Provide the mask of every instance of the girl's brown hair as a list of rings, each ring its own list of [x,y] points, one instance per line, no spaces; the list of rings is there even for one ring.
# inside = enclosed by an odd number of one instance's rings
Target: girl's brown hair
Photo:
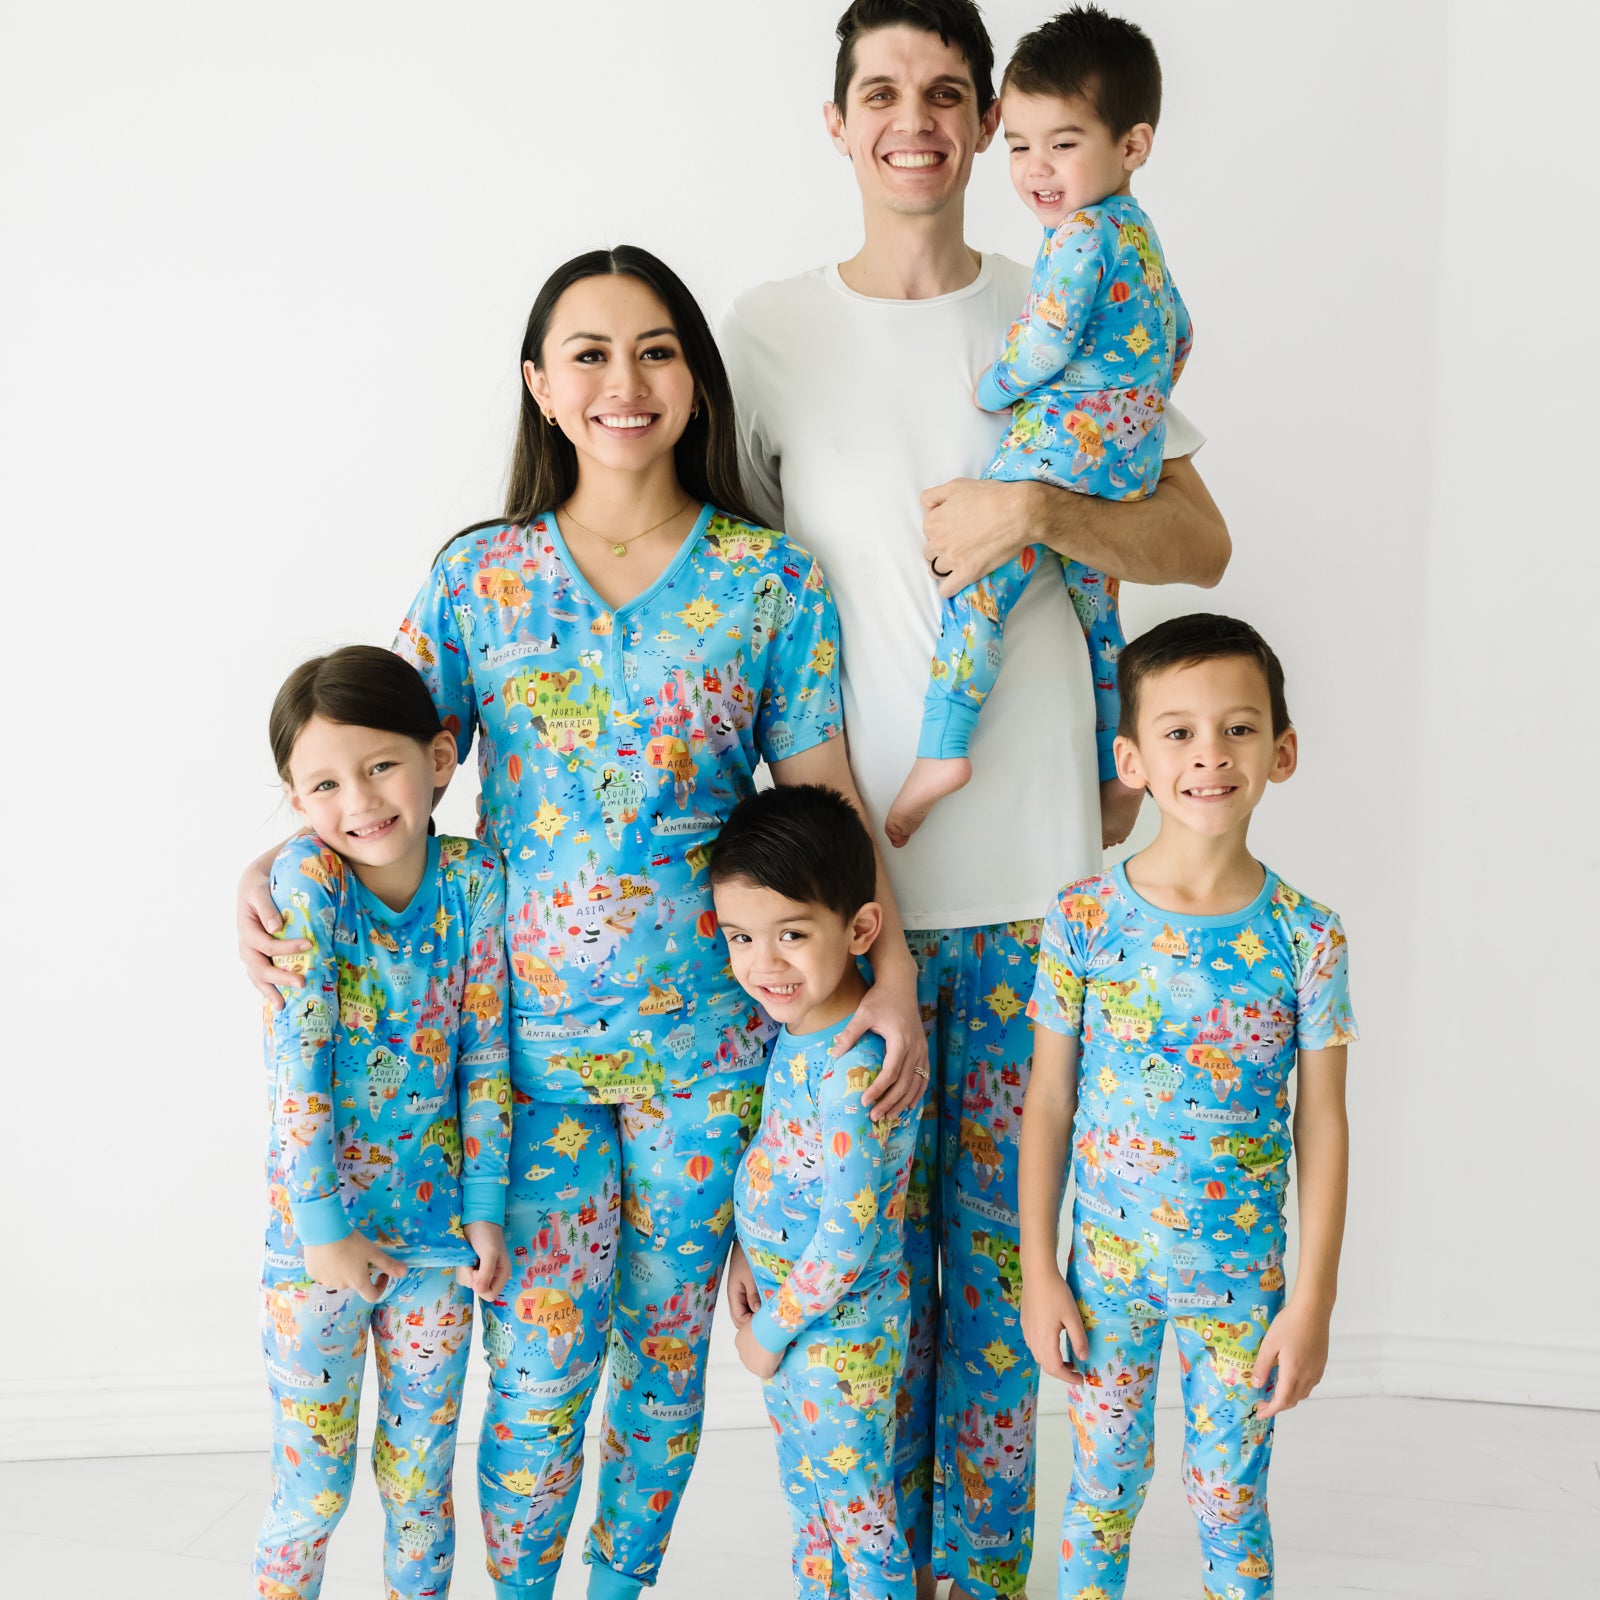
[[[747,503],[739,470],[733,399],[724,366],[710,329],[692,294],[677,275],[654,255],[636,246],[623,245],[578,255],[554,270],[537,295],[529,316],[519,358],[541,368],[543,344],[556,304],[569,287],[589,277],[628,274],[650,287],[667,308],[696,387],[699,415],[690,419],[674,450],[677,479],[686,492],[743,521],[758,521]],[[564,504],[577,487],[577,452],[560,428],[548,426],[527,385],[523,382],[516,443],[505,504],[505,519],[520,524]]]
[[[331,722],[404,735],[426,746],[445,729],[427,687],[414,667],[391,651],[372,646],[345,647],[305,662],[292,672],[277,693],[270,716],[269,733],[274,762],[281,780],[290,782],[289,765],[294,743],[314,715]]]

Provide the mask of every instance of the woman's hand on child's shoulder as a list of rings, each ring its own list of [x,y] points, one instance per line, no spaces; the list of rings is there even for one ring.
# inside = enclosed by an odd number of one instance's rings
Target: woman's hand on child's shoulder
[[[455,1280],[482,1298],[494,1300],[509,1279],[511,1266],[502,1225],[487,1221],[476,1221],[465,1224],[463,1232],[477,1254],[477,1265],[457,1267]]]
[[[304,1252],[306,1271],[312,1279],[324,1288],[352,1291],[371,1304],[380,1300],[394,1281],[406,1274],[405,1265],[359,1233],[353,1232],[333,1244],[305,1245]],[[374,1270],[378,1275],[378,1281],[373,1281]]]
[[[927,1040],[916,991],[913,967],[910,981],[902,984],[897,975],[881,978],[867,991],[850,1023],[841,1031],[832,1049],[835,1056],[843,1055],[868,1031],[885,1040],[884,1063],[874,1081],[862,1092],[861,1103],[878,1123],[920,1103],[929,1085],[929,1058]]]
[[[283,925],[271,892],[270,867],[274,851],[251,862],[239,880],[236,904],[236,924],[239,954],[249,980],[274,1014],[283,1007],[283,989],[303,987],[304,979],[298,974],[275,966],[273,957],[293,954],[311,948],[306,939],[282,940],[275,936]]]

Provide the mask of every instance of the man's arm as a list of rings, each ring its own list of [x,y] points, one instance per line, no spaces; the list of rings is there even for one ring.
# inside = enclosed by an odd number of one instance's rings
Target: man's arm
[[[923,492],[925,557],[937,561],[941,594],[948,598],[1011,560],[1030,544],[1044,543],[1059,554],[1126,581],[1150,585],[1182,583],[1211,588],[1222,578],[1232,550],[1225,522],[1188,457],[1165,461],[1157,493],[1139,502],[1118,502],[1074,493],[1038,482],[956,479]]]

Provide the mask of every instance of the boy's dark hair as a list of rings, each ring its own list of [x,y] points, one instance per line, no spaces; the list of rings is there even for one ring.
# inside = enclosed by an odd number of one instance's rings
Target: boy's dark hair
[[[1095,5],[1078,5],[1052,19],[1019,40],[1003,77],[1002,89],[1013,87],[1025,94],[1085,99],[1115,138],[1142,122],[1156,128],[1161,110],[1162,73],[1153,43],[1136,24],[1110,15]]]
[[[431,695],[415,667],[389,650],[360,645],[342,648],[304,662],[291,673],[277,693],[270,716],[269,729],[273,758],[280,778],[289,782],[289,764],[294,744],[311,717],[320,716],[328,721],[403,735],[427,746],[444,728]]]
[[[838,43],[833,100],[841,116],[846,116],[848,88],[855,72],[855,47],[862,34],[900,25],[939,35],[943,42],[959,51],[969,66],[976,93],[978,115],[981,119],[996,98],[993,82],[994,55],[992,42],[974,0],[854,0],[838,21],[836,32]]]
[[[798,903],[820,904],[847,920],[876,897],[876,864],[872,841],[857,811],[839,792],[825,785],[779,786],[750,796],[735,807],[713,842],[707,876],[712,885],[740,878]]]
[[[1117,734],[1135,738],[1140,693],[1145,682],[1159,672],[1216,659],[1243,657],[1257,662],[1267,682],[1273,737],[1278,737],[1292,725],[1286,702],[1283,669],[1275,653],[1255,629],[1241,620],[1217,614],[1197,613],[1162,622],[1123,647],[1116,667],[1121,704]]]

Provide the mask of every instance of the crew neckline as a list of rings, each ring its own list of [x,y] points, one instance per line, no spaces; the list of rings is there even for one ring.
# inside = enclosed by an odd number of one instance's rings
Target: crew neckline
[[[834,1024],[799,1034],[793,1033],[786,1024],[782,1025],[782,1032],[779,1043],[786,1040],[792,1043],[796,1048],[809,1049],[820,1042],[824,1043],[832,1039],[849,1024],[856,1014],[852,1012]]]
[[[1264,876],[1262,887],[1253,899],[1238,910],[1222,913],[1202,915],[1160,906],[1142,896],[1130,886],[1125,861],[1116,864],[1112,870],[1113,879],[1119,891],[1148,916],[1166,921],[1177,920],[1190,927],[1223,926],[1246,921],[1258,915],[1269,906],[1280,880],[1271,867],[1258,861]]]
[[[912,299],[900,297],[879,297],[866,295],[851,288],[843,279],[837,262],[831,263],[823,269],[825,279],[834,290],[848,299],[872,306],[922,308],[942,306],[968,298],[987,288],[992,276],[994,253],[980,253],[980,264],[977,274],[968,285],[942,295]]]

